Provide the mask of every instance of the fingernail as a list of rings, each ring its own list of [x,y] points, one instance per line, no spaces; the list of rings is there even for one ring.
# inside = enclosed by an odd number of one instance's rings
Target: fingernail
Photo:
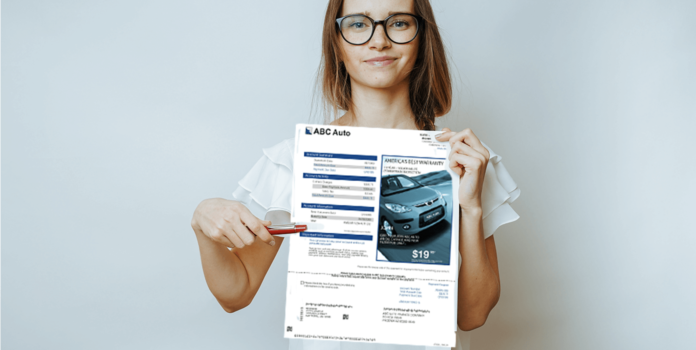
[[[443,133],[439,133],[441,134],[436,134],[435,137],[437,138],[443,135]]]
[[[275,240],[271,240],[269,243],[270,246],[274,246],[275,244]]]

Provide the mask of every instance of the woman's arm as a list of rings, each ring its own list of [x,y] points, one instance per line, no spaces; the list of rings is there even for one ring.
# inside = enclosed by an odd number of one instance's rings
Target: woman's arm
[[[490,312],[497,303],[500,295],[500,284],[495,243],[493,236],[483,240],[482,210],[460,210],[459,251],[462,257],[462,261],[458,278],[458,315],[457,322],[460,329],[468,331],[483,326]]]
[[[194,213],[191,224],[198,242],[204,275],[209,289],[226,312],[235,312],[249,305],[256,294],[284,238],[270,236],[264,225],[271,224],[254,217],[242,203],[218,198],[201,201]],[[227,247],[233,247],[230,251]]]
[[[443,133],[436,136],[439,141],[449,141],[452,150],[449,156],[451,170],[459,176],[459,188],[458,192],[460,221],[459,222],[459,251],[462,257],[462,263],[459,271],[458,282],[458,299],[457,322],[460,329],[469,330],[482,326],[485,322],[490,312],[497,302],[500,294],[500,284],[494,240],[492,236],[484,240],[482,217],[482,191],[485,174],[490,157],[490,153],[482,144],[470,128],[456,133],[447,128],[443,128]]]

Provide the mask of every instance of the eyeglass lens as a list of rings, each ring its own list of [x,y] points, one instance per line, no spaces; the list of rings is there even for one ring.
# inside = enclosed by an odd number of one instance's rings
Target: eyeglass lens
[[[385,29],[388,37],[393,41],[397,43],[403,43],[411,41],[417,35],[417,19],[413,16],[404,14],[402,15],[396,15],[390,18],[385,24]],[[348,42],[355,44],[361,44],[369,40],[373,30],[371,20],[366,16],[360,15],[345,17],[341,23],[341,30],[344,37]]]

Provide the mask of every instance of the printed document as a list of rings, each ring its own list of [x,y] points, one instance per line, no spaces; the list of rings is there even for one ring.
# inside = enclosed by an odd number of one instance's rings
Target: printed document
[[[434,136],[440,131],[427,131],[298,124],[296,128],[293,173],[292,221],[315,224],[320,228],[292,235],[290,240],[285,319],[285,338],[294,338],[453,347],[456,341],[459,205],[457,197],[459,176],[449,168],[450,143],[437,141]]]

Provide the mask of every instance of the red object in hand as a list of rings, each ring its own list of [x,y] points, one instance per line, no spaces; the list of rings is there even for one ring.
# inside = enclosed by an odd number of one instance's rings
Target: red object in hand
[[[296,233],[304,231],[308,230],[307,229],[307,225],[301,225],[288,224],[284,225],[272,225],[267,227],[268,232],[273,235],[277,234],[281,234]]]

